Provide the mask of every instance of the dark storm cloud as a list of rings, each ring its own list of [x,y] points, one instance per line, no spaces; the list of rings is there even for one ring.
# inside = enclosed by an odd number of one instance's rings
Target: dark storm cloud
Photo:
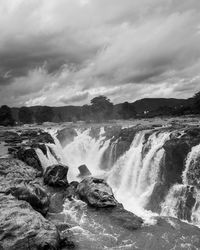
[[[63,103],[85,103],[89,98],[102,93],[112,98],[116,102],[127,100],[131,101],[153,94],[157,96],[189,97],[195,91],[200,89],[200,81],[194,80],[199,78],[200,58],[200,0],[194,0],[69,0],[26,0],[0,0],[0,98],[1,102],[14,106],[43,104],[54,105],[63,105]]]

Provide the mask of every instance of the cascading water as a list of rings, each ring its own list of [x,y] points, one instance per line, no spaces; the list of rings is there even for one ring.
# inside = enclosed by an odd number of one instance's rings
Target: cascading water
[[[62,154],[60,151],[61,147],[56,138],[56,146],[50,145],[51,147],[56,153],[58,160],[53,157],[46,157],[54,163],[54,161],[68,165],[69,169],[68,177],[69,181],[78,180],[79,171],[78,167],[83,164],[87,166],[93,176],[100,176],[106,178],[109,185],[111,186],[118,201],[122,203],[127,210],[131,211],[145,219],[149,219],[152,213],[145,210],[145,206],[150,198],[155,185],[159,179],[160,165],[164,152],[163,145],[169,138],[170,133],[168,132],[151,131],[147,130],[139,131],[135,136],[129,150],[122,155],[112,166],[114,157],[116,159],[116,150],[117,140],[110,143],[110,139],[106,139],[105,130],[101,128],[98,136],[94,137],[91,136],[91,129],[80,130],[82,129],[76,129],[76,136],[73,141],[69,143],[62,149]],[[108,149],[109,145],[111,148],[107,165],[112,165],[106,169],[102,170],[101,165],[104,153]],[[48,165],[48,160],[46,160],[46,165]],[[55,133],[51,133],[55,137]]]
[[[200,157],[200,144],[195,146],[194,146],[191,150],[186,159],[185,165],[185,169],[183,172],[182,176],[182,180],[183,184],[176,184],[172,186],[167,195],[164,202],[163,201],[161,215],[174,217],[189,221],[196,225],[200,226],[200,221],[199,217],[200,213],[200,192],[198,188],[194,186],[190,185],[190,180],[188,179],[188,175],[190,171],[191,167],[195,167],[196,164],[198,164],[198,160]]]
[[[100,165],[103,154],[108,147],[109,145],[110,140],[105,140],[104,132],[103,127],[100,131],[99,136],[97,139],[90,136],[90,129],[87,129],[83,131],[76,129],[77,135],[72,142],[65,146],[64,150],[63,148],[63,152],[65,159],[65,164],[69,166],[69,180],[76,180],[79,173],[78,167],[81,165],[85,164],[93,175],[95,176],[100,175],[104,173],[105,172],[101,170]]]
[[[57,131],[56,129],[51,129],[46,131],[51,134],[54,139],[55,144],[48,143],[44,146],[46,146],[46,154],[44,154],[40,148],[37,148],[36,151],[38,157],[41,163],[44,170],[49,166],[56,164],[65,164],[65,158],[63,154],[63,150],[60,143],[56,137]]]
[[[162,130],[147,130],[139,131],[135,136],[128,151],[117,159],[116,150],[118,139],[110,143],[110,139],[106,139],[106,133],[102,127],[96,135],[96,130],[91,133],[91,129],[76,129],[77,136],[63,148],[57,139],[55,131],[49,131],[54,138],[56,144],[47,144],[47,155],[45,156],[40,149],[36,151],[42,163],[44,168],[52,164],[61,163],[69,166],[68,181],[78,180],[79,171],[78,167],[83,164],[87,166],[93,176],[100,176],[107,179],[108,184],[112,187],[115,196],[118,201],[122,203],[127,210],[131,211],[147,220],[152,216],[152,212],[144,209],[150,200],[155,186],[160,180],[160,173],[162,160],[165,153],[163,146],[166,141],[170,139],[170,133]],[[191,167],[197,163],[200,156],[200,145],[196,145],[188,155],[185,164],[185,169],[183,173],[183,184],[176,184],[171,187],[161,207],[161,215],[176,217],[190,221],[195,224],[200,225],[199,214],[200,216],[200,192],[195,188],[194,190],[189,187],[188,176],[188,172]],[[184,211],[190,196],[196,198],[196,203],[191,210],[191,215]],[[106,160],[108,168],[102,168],[101,163]],[[110,147],[108,158],[103,158],[105,152]],[[190,203],[194,202],[191,197]]]
[[[164,145],[165,141],[169,139],[169,133],[165,132],[154,132],[149,137],[147,141],[145,141],[145,135],[150,131],[139,131],[136,135],[129,149],[123,156],[118,159],[113,168],[109,173],[108,182],[113,189],[116,197],[119,201],[123,203],[126,209],[131,211],[140,216],[148,218],[149,213],[144,209],[152,193],[154,186],[158,180],[159,176],[160,167],[160,163],[164,153],[164,149],[161,147]],[[144,148],[146,145],[148,148],[148,152],[144,155]]]

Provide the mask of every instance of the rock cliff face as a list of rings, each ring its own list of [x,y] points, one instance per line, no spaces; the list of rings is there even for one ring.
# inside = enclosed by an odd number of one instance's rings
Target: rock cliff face
[[[49,208],[49,198],[47,193],[41,183],[41,180],[36,178],[37,173],[33,168],[18,160],[14,159],[0,159],[0,188],[1,192],[0,197],[0,245],[4,250],[15,249],[57,249],[60,243],[59,233],[55,226],[50,222],[45,219],[42,215],[46,214]]]
[[[183,184],[183,173],[186,166],[187,155],[192,149],[196,145],[200,144],[200,128],[196,127],[188,129],[189,128],[180,127],[179,129],[171,133],[171,138],[167,141],[165,143],[163,147],[165,151],[164,156],[161,163],[160,182],[155,185],[154,190],[148,205],[147,204],[147,208],[151,210],[156,212],[160,212],[160,205],[167,193],[170,188],[175,184]],[[188,171],[187,175],[189,182],[189,184],[198,187],[199,174],[198,173],[198,164],[190,165],[190,171]]]

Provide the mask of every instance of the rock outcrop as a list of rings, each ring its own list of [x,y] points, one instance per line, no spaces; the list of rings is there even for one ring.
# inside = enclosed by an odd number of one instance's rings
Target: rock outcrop
[[[58,164],[59,165],[54,165],[47,167],[47,168],[44,174],[44,183],[47,185],[55,187],[66,187],[70,184],[68,184],[67,175],[68,171],[68,167],[64,165]]]
[[[47,194],[39,185],[29,184],[30,185],[22,186],[12,187],[7,190],[6,193],[7,194],[11,194],[19,200],[23,200],[28,202],[33,208],[34,209],[44,215],[46,215],[49,209],[49,205],[50,203],[49,198]]]
[[[27,165],[32,166],[32,167],[40,172],[43,172],[43,168],[41,163],[35,150],[36,149],[30,148],[20,148],[17,152],[16,154],[17,158],[26,163]]]
[[[114,197],[112,190],[108,184],[102,179],[95,178],[91,177],[88,177],[79,183],[79,184],[77,188],[77,192],[81,199],[88,203],[90,205],[96,207],[103,207],[116,206],[117,204],[117,202]]]
[[[0,159],[0,249],[11,250],[30,250],[41,249],[45,250],[49,249],[51,250],[60,249],[62,243],[66,245],[67,239],[60,239],[60,235],[59,232],[54,224],[44,218],[48,211],[50,206],[50,199],[55,193],[55,191],[50,192],[47,187],[43,186],[42,178],[37,178],[37,171],[30,166],[17,159]]]
[[[46,250],[53,250],[58,249],[60,242],[59,234],[56,227],[52,223],[48,221],[39,213],[33,210],[33,209],[28,203],[24,201],[20,201],[10,195],[5,196],[5,195],[0,194],[0,249],[5,250],[33,250],[37,249]]]
[[[79,177],[83,178],[84,177],[92,175],[91,174],[91,173],[86,165],[82,165],[78,167],[80,174],[79,172]]]
[[[11,156],[16,158],[19,159],[35,169],[40,173],[44,172],[43,171],[42,163],[41,163],[36,151],[38,148],[42,151],[45,156],[47,156],[47,148],[45,144],[49,143],[50,144],[55,144],[54,140],[50,134],[40,129],[28,129],[26,130],[20,130],[16,132],[10,131],[5,132],[2,137],[1,140],[6,142],[6,146],[8,147],[8,152]]]
[[[49,198],[46,192],[42,186],[36,181],[37,173],[32,167],[26,165],[22,162],[16,159],[0,159],[0,188],[1,192],[7,195],[11,194],[18,199],[26,201],[37,211],[44,215],[47,213],[49,206]]]

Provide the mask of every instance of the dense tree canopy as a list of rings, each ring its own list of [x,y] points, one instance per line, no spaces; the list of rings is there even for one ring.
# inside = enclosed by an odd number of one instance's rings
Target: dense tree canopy
[[[19,118],[20,122],[25,123],[32,123],[33,121],[33,113],[30,108],[26,107],[21,107],[19,110]]]
[[[96,97],[91,100],[91,109],[94,116],[96,120],[100,121],[103,120],[108,119],[112,119],[113,109],[113,103],[111,103],[109,99],[105,96],[101,96],[103,95]]]
[[[199,114],[200,112],[200,91],[196,93],[193,98],[193,108],[194,112]]]
[[[131,104],[127,102],[123,102],[125,103],[122,103],[121,108],[119,111],[120,117],[123,119],[127,119],[134,118],[136,115],[135,107]]]
[[[11,110],[8,106],[4,105],[2,107],[1,105],[0,112],[0,125],[7,126],[13,126],[15,122],[12,116],[12,114]]]
[[[39,107],[36,112],[35,114],[35,118],[37,123],[50,122],[52,122],[54,115],[53,109],[51,107],[45,106],[41,106],[43,107]]]

